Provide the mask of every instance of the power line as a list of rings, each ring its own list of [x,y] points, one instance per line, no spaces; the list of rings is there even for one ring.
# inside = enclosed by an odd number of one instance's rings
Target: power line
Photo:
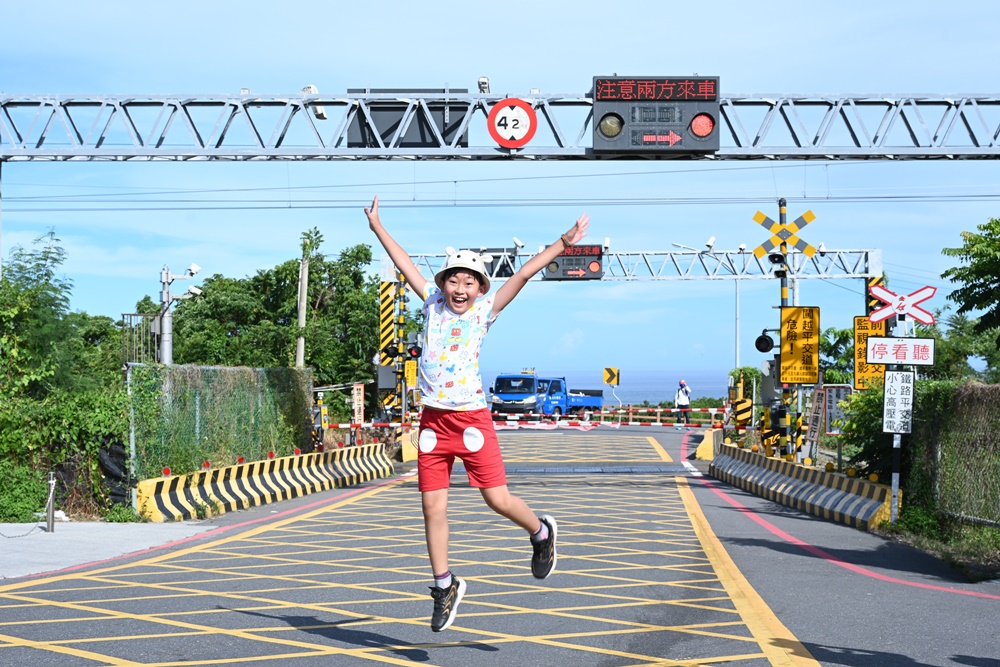
[[[616,206],[649,206],[761,204],[772,203],[772,197],[760,197],[602,198],[567,197],[563,198],[478,199],[458,200],[453,198],[439,199],[404,200],[380,199],[380,205],[400,209],[477,208],[495,208],[586,206],[591,207]],[[149,200],[148,203],[201,204],[181,206],[136,206],[22,207],[5,207],[5,211],[20,213],[172,211],[251,210],[273,210],[356,209],[365,203],[357,199],[345,200],[320,199],[289,201],[267,200],[230,200]],[[826,204],[871,203],[909,203],[991,201],[1000,200],[1000,193],[972,195],[889,195],[826,197],[785,197],[790,202],[810,203],[820,201]],[[120,203],[113,201],[104,201],[100,204]],[[64,200],[68,203],[79,203],[72,200]]]
[[[125,196],[134,197],[169,194],[193,194],[263,192],[276,191],[282,192],[336,189],[404,187],[488,183],[510,183],[526,181],[559,180],[674,175],[701,173],[741,172],[767,170],[773,173],[778,170],[802,169],[804,173],[811,168],[821,168],[828,181],[830,166],[841,168],[871,166],[875,163],[827,161],[808,164],[779,164],[736,166],[721,165],[701,168],[664,169],[637,171],[572,174],[565,174],[455,179],[451,178],[363,183],[235,188],[163,189],[134,192],[98,193],[86,195],[47,195],[6,197],[15,201],[68,199],[79,198],[96,198],[112,196]],[[11,183],[21,187],[45,187],[94,188],[103,186],[75,185],[56,185],[49,183]],[[936,186],[916,185],[909,188],[896,188],[900,190],[910,189],[925,192],[936,187],[942,188],[951,186]],[[995,187],[991,184],[972,187]],[[119,190],[127,190],[128,186],[120,186]],[[800,199],[795,197],[785,197],[789,200]],[[763,198],[769,202],[775,198]]]

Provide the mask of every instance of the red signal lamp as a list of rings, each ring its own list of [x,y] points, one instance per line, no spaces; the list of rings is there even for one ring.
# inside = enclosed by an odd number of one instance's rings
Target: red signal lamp
[[[715,120],[709,113],[699,113],[693,117],[690,127],[691,131],[696,137],[705,138],[711,134],[715,127]]]

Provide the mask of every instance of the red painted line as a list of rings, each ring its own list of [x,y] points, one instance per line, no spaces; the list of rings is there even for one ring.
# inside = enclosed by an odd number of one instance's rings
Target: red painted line
[[[181,545],[208,537],[214,536],[237,529],[303,512],[327,504],[331,504],[368,490],[390,484],[398,478],[390,478],[368,486],[350,490],[331,498],[263,517],[246,521],[228,526],[224,526],[191,536],[146,549],[109,558],[42,573],[26,575],[18,579],[25,579],[52,576],[94,566],[110,563],[124,559],[141,556]],[[268,507],[264,505],[257,507]]]
[[[680,451],[680,460],[685,462],[688,458],[688,454],[687,450],[688,444],[688,440],[692,434],[688,431],[683,434],[681,446]]]
[[[864,567],[847,562],[815,546],[805,542],[787,533],[768,521],[757,515],[753,510],[739,502],[720,489],[715,482],[702,477],[697,479],[728,503],[762,527],[776,536],[803,549],[809,553],[833,564],[858,574],[886,582],[935,591],[965,595],[989,599],[1000,600],[1000,595],[996,595],[910,581],[878,573]],[[681,458],[686,459],[686,436],[681,449]]]

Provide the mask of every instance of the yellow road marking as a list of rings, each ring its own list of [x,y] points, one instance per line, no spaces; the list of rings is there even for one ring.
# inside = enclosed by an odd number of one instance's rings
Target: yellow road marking
[[[391,623],[426,627],[426,618],[381,617],[360,613],[359,604],[422,599],[393,589],[393,585],[423,577],[424,564],[406,567],[407,560],[374,568],[363,561],[397,555],[393,548],[424,541],[415,527],[412,540],[397,535],[382,541],[347,548],[356,558],[344,563],[323,563],[324,569],[336,564],[335,572],[377,570],[398,575],[372,584],[331,583],[307,555],[340,548],[332,540],[295,544],[303,536],[326,537],[326,532],[308,530],[309,523],[345,527],[341,535],[363,535],[365,528],[349,528],[356,517],[367,517],[381,490],[398,489],[406,480],[400,480],[253,530],[131,563],[82,573],[62,575],[1,587],[0,594],[19,607],[25,603],[99,615],[101,619],[80,617],[73,621],[132,619],[161,626],[141,635],[149,638],[203,635],[225,636],[286,647],[283,654],[162,663],[157,665],[242,664],[294,657],[348,656],[392,664],[413,664],[390,654],[403,650],[422,650],[465,643],[379,645],[344,649],[295,639],[301,627],[274,626],[233,630],[191,623],[202,614],[237,611],[248,603],[257,603],[250,611],[299,609],[338,615],[354,621],[314,625],[318,629]],[[669,552],[637,549],[648,528],[635,527],[634,547],[628,519],[617,528],[620,540],[608,542],[600,530],[576,533],[574,546],[606,548],[604,554],[574,556],[582,575],[598,580],[598,586],[562,589],[562,593],[591,597],[593,604],[544,609],[503,603],[504,596],[547,590],[543,587],[504,581],[525,568],[521,560],[492,562],[511,571],[487,577],[469,577],[473,581],[518,589],[466,595],[463,619],[538,614],[580,622],[576,632],[531,636],[452,626],[458,636],[475,635],[478,642],[523,643],[568,649],[589,654],[624,657],[651,665],[690,665],[765,658],[779,667],[818,665],[744,580],[705,521],[685,478],[677,478],[670,511],[652,512],[662,530],[645,537],[649,543],[677,548]],[[574,639],[608,636],[608,630],[593,630],[584,624],[593,621],[612,626],[612,634],[674,633],[738,642],[737,651],[748,647],[749,652],[673,661],[602,646],[573,643]],[[67,602],[44,599],[46,590],[7,592],[13,589],[41,584],[58,592],[123,587],[119,600],[147,598],[126,594],[125,589],[162,593],[163,597],[194,596],[232,601],[231,607],[154,613],[133,613],[105,608],[113,599]],[[653,605],[673,605],[720,613],[715,623],[671,625],[603,618],[601,610]],[[493,542],[506,531],[456,530],[455,564],[474,563],[480,551],[518,552],[523,550],[498,547]],[[678,560],[644,568],[689,574],[684,579],[653,582],[622,576],[622,570],[634,565],[629,556],[666,553]],[[304,603],[272,598],[281,591],[326,588],[369,592],[378,598]],[[7,645],[30,647],[84,657],[87,651],[63,645],[126,639],[89,637],[48,642],[15,639]],[[272,581],[276,586],[256,590],[222,591],[199,588],[198,583],[240,580]],[[695,597],[676,600],[658,600],[644,597],[643,586],[696,590]],[[282,563],[301,568],[297,573],[254,571],[258,568]],[[472,517],[493,517],[476,498],[468,503]],[[146,567],[166,576],[154,582],[130,581],[150,573],[132,571]],[[653,446],[663,461],[673,461],[651,436],[641,447]],[[254,553],[255,547],[289,546],[283,553]],[[135,663],[99,655],[104,664],[127,665]],[[84,585],[61,588],[55,583],[70,581]],[[239,558],[254,558],[254,565],[242,565]],[[175,579],[171,575],[196,574],[192,579]],[[598,562],[607,568],[587,569]],[[336,520],[329,513],[339,510]]]
[[[238,541],[270,531],[295,522],[302,521],[345,505],[377,494],[405,483],[411,478],[401,478],[361,494],[355,495],[332,504],[323,506],[304,514],[292,516],[272,523],[264,523],[260,526],[204,545],[198,545],[177,551],[172,551],[133,563],[118,565],[87,572],[88,576],[107,573],[127,568],[136,568],[149,565],[195,553],[201,552],[206,549]],[[79,573],[69,573],[61,575],[32,579],[0,587],[0,594],[28,587],[33,587],[43,584],[82,578]]]
[[[84,658],[107,665],[122,666],[132,666],[140,664],[127,660],[114,658],[106,655],[69,647],[53,645],[47,642],[34,641],[6,635],[0,635],[0,640],[7,645],[12,646],[31,648],[50,651],[57,653]]]
[[[660,456],[662,461],[669,462],[673,462],[673,460],[670,456],[658,442],[657,440],[650,436],[647,436],[647,439]]]
[[[804,645],[786,628],[744,577],[730,557],[721,542],[711,529],[689,486],[687,478],[677,477],[678,490],[692,520],[692,524],[705,552],[719,576],[720,580],[751,633],[762,648],[770,663],[776,667],[794,666],[801,667],[821,667],[820,663],[814,659]]]

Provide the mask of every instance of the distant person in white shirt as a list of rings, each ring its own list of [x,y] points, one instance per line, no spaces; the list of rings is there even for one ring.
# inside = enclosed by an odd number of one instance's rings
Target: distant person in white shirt
[[[691,389],[682,378],[679,382],[679,386],[675,395],[675,405],[680,411],[680,417],[678,421],[682,421],[686,425],[690,424],[689,416],[690,408],[690,403]],[[677,429],[681,429],[681,425],[678,425]]]

